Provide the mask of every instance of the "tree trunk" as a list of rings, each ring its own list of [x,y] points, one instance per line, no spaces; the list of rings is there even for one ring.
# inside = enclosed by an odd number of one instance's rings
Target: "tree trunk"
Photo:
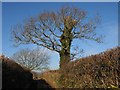
[[[60,56],[60,69],[62,66],[63,68],[65,64],[66,65],[69,61],[70,63],[70,50],[72,39],[72,32],[71,34],[72,29],[68,30],[70,29],[65,29],[62,35],[61,34],[61,39],[60,39],[62,47],[60,53],[59,52]]]
[[[65,66],[69,61],[70,63],[70,48],[68,51],[63,49],[60,51],[60,68]]]

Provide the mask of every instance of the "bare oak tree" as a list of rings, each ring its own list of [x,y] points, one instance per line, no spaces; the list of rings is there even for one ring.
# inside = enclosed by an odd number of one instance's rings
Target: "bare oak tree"
[[[30,70],[38,70],[42,71],[48,69],[49,69],[49,59],[50,57],[48,53],[46,52],[45,51],[45,50],[37,48],[31,50],[27,48],[28,49],[23,49],[19,51],[12,55],[14,56],[10,57],[17,62],[19,64],[24,67],[28,68]]]
[[[87,12],[78,8],[74,7],[63,7],[58,11],[49,12],[45,12],[41,13],[38,17],[31,17],[22,25],[17,25],[13,28],[12,32],[13,38],[15,42],[16,45],[25,44],[35,44],[39,46],[42,46],[50,50],[52,50],[58,52],[60,56],[60,67],[65,65],[66,64],[70,61],[71,57],[75,55],[75,53],[72,53],[71,50],[72,46],[75,46],[73,42],[73,40],[91,40],[101,43],[101,36],[96,34],[95,29],[96,31],[96,27],[99,23],[100,18],[97,16],[90,18],[87,17]]]

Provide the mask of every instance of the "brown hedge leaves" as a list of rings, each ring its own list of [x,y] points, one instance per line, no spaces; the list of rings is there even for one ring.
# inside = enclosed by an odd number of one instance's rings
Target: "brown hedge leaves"
[[[111,86],[119,87],[120,79],[120,69],[119,71],[120,63],[120,47],[118,47],[113,49],[105,51],[99,54],[90,56],[85,58],[81,58],[80,60],[77,60],[73,62],[68,63],[66,67],[62,68],[61,71],[60,83],[62,88],[104,88],[113,87]]]

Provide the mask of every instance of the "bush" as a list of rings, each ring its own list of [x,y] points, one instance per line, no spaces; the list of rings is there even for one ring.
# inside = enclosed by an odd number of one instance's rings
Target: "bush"
[[[67,64],[66,67],[62,68],[61,71],[60,83],[62,88],[109,88],[107,87],[113,88],[112,86],[118,87],[119,82],[117,81],[120,81],[120,71],[118,67],[120,67],[119,63],[120,57],[119,52],[120,54],[120,47],[119,47],[112,49],[105,52],[99,53],[101,54],[94,55],[84,58],[82,58],[79,60],[74,61]]]

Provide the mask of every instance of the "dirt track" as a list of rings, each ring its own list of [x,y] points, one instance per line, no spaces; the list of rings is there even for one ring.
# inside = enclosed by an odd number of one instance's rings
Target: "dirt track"
[[[40,88],[45,88],[50,90],[54,90],[56,89],[52,88],[53,87],[49,85],[44,79],[39,79],[41,80],[34,80],[37,82],[37,86],[38,90]]]

